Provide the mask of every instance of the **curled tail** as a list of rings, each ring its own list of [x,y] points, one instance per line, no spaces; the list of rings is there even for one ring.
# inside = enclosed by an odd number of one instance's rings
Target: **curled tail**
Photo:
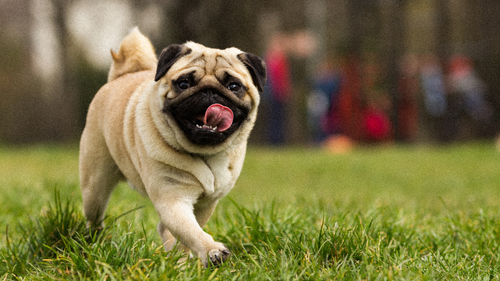
[[[155,70],[157,65],[157,58],[152,44],[148,38],[141,33],[136,26],[122,41],[118,52],[116,54],[112,49],[111,52],[112,59],[113,61],[108,76],[108,82],[109,82],[125,74],[146,70]]]

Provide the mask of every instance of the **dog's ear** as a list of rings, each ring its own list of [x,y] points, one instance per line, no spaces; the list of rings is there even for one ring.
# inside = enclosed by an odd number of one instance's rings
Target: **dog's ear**
[[[162,50],[158,63],[157,69],[155,77],[155,81],[157,81],[166,74],[173,64],[181,57],[190,53],[192,50],[183,45],[175,44],[169,46]]]
[[[249,71],[251,75],[253,82],[260,92],[263,92],[264,87],[267,78],[266,73],[266,67],[265,63],[259,56],[249,53],[242,53],[238,55],[238,59],[243,62],[243,63]]]

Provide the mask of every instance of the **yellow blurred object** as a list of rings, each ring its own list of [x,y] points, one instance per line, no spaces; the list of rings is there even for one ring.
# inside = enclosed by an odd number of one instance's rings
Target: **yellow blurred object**
[[[495,141],[495,145],[498,151],[500,151],[500,135],[498,136],[497,136]]]
[[[327,151],[331,153],[337,154],[348,153],[354,148],[355,144],[353,140],[347,136],[341,135],[334,135],[336,136],[331,136],[327,138],[324,142],[324,146]]]

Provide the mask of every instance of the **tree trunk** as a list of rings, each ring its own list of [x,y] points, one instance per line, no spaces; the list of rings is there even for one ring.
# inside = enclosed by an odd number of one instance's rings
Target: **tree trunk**
[[[394,138],[398,141],[402,140],[402,137],[400,133],[400,127],[398,110],[400,107],[400,95],[398,86],[401,76],[401,71],[400,62],[405,52],[406,10],[406,0],[393,0],[390,8],[391,12],[390,17],[390,31],[388,57],[387,65],[388,89],[392,104],[391,121],[393,129]]]
[[[72,39],[65,18],[69,6],[71,5],[72,1],[62,0],[52,0],[55,13],[54,24],[56,35],[60,49],[60,59],[59,84],[53,86],[54,92],[50,94],[47,106],[48,111],[47,125],[48,129],[46,139],[50,141],[65,141],[73,139],[78,135],[78,94],[73,73],[75,70],[75,55],[73,52],[71,44]]]
[[[440,61],[441,66],[445,75],[447,75],[446,66],[451,54],[450,55],[451,43],[450,45],[451,38],[450,13],[448,5],[448,0],[436,0],[435,24],[436,32],[436,53]]]

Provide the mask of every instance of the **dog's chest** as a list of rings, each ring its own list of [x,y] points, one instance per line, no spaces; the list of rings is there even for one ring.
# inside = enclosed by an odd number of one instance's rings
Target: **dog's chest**
[[[222,154],[222,155],[204,160],[212,172],[214,177],[214,190],[213,194],[205,194],[205,196],[210,197],[216,199],[220,198],[224,196],[233,188],[238,177],[241,171],[243,159],[245,157],[233,157],[237,155]]]

